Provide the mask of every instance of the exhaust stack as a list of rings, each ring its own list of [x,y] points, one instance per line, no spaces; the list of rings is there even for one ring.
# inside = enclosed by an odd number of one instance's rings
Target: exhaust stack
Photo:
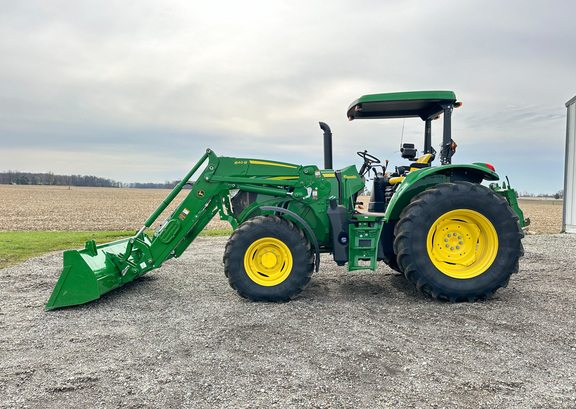
[[[319,122],[320,127],[324,132],[323,137],[324,135],[324,169],[333,169],[332,152],[332,135],[330,127],[324,122]]]

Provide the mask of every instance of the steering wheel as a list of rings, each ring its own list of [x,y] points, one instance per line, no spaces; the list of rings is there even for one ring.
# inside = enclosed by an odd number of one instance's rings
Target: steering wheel
[[[365,163],[373,163],[377,164],[382,162],[377,158],[374,156],[370,154],[369,155],[366,149],[365,151],[361,152],[362,151],[358,151],[357,154],[359,156],[363,159]]]
[[[368,154],[367,150],[366,150],[362,152],[358,150],[357,155],[360,156],[363,160],[363,164],[359,172],[360,175],[363,176],[367,173],[372,169],[372,165],[382,163],[379,159],[374,156],[370,154]]]

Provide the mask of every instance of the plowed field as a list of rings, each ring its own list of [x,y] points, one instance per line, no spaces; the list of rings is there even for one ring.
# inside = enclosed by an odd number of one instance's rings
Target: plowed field
[[[156,189],[92,188],[86,187],[0,185],[0,231],[111,231],[138,230],[168,195],[171,190]],[[158,219],[157,224],[165,219],[190,191],[184,189]],[[215,229],[229,229],[230,225],[215,218],[208,228]]]
[[[83,187],[0,185],[0,231],[59,231],[138,230],[148,217],[167,196],[171,190],[155,189],[91,188]],[[521,200],[520,205],[526,216],[530,218],[532,223],[528,230],[529,233],[542,234],[560,233],[562,225],[562,201],[546,200]],[[189,191],[183,191],[159,218],[158,222],[164,220]],[[230,229],[229,224],[216,218],[209,224],[208,229]],[[367,197],[363,202],[368,203]]]

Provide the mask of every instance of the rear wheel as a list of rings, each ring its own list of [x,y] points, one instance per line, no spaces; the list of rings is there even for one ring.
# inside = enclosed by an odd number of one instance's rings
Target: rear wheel
[[[287,301],[300,293],[309,281],[313,271],[313,254],[309,240],[301,229],[293,223],[277,216],[266,215],[256,217],[245,222],[232,234],[226,246],[224,257],[225,273],[231,286],[243,297],[256,301]]]
[[[441,184],[429,189],[414,197],[409,205],[403,210],[395,230],[394,250],[397,255],[398,265],[406,277],[415,284],[419,290],[434,297],[454,301],[490,298],[498,288],[506,286],[511,274],[518,272],[518,260],[524,254],[521,242],[523,233],[518,224],[518,218],[505,199],[483,186],[466,182]]]

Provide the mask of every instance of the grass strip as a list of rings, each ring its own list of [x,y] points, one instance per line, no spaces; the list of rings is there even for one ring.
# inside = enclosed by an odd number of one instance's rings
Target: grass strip
[[[0,232],[0,269],[12,265],[20,263],[32,257],[39,256],[51,251],[70,249],[79,249],[84,247],[86,241],[91,240],[95,240],[97,244],[105,243],[133,236],[135,231],[103,231],[81,232],[64,231],[60,232],[49,232],[41,231],[39,232]],[[199,235],[212,237],[221,236],[227,236],[231,234],[232,230],[205,230]],[[150,236],[154,232],[148,232]]]

